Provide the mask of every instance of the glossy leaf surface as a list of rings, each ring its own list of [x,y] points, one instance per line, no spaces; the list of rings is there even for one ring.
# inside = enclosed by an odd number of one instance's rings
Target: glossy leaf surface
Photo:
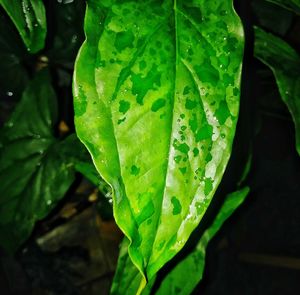
[[[26,89],[20,102],[13,113],[10,119],[0,132],[0,244],[8,251],[14,251],[30,234],[36,221],[46,216],[63,196],[74,179],[73,154],[79,154],[83,146],[74,134],[62,141],[58,141],[53,134],[53,126],[56,122],[57,116],[56,96],[51,86],[47,71],[38,73],[37,78],[32,81]]]
[[[274,73],[281,97],[284,102],[287,106],[292,116],[295,125],[296,133],[296,148],[299,155],[300,155],[300,57],[297,52],[284,41],[281,39],[271,34],[266,32],[255,26],[255,57],[257,58],[269,67]]]
[[[42,49],[44,45],[46,34],[46,15],[44,5],[42,0],[20,0],[16,1],[8,0],[0,0],[0,6],[1,4],[14,23],[22,38],[27,48],[30,52],[34,53]]]
[[[202,218],[221,179],[229,158],[239,109],[240,76],[243,51],[243,30],[239,19],[232,7],[232,1],[157,1],[111,1],[89,0],[85,22],[86,40],[80,51],[75,68],[74,84],[75,121],[77,133],[89,150],[99,173],[112,187],[114,195],[114,215],[117,223],[130,240],[129,253],[132,260],[141,272],[150,280],[157,271],[181,249]]]
[[[300,14],[300,0],[266,0],[273,3],[274,3],[283,7],[289,10],[293,11],[298,14]]]

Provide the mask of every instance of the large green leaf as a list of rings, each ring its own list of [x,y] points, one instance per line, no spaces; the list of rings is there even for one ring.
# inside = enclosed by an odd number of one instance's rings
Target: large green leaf
[[[287,106],[292,116],[295,125],[296,133],[296,148],[300,156],[300,57],[297,52],[284,41],[281,39],[271,34],[266,32],[255,26],[255,57],[257,58],[269,67],[273,71],[282,99]]]
[[[38,73],[37,77],[29,85],[7,124],[3,128],[0,133],[0,234],[0,245],[8,251],[14,251],[29,235],[36,221],[46,216],[63,196],[74,179],[73,158],[74,153],[80,154],[82,145],[74,135],[69,137],[62,141],[58,141],[53,134],[53,126],[57,118],[57,110],[55,94],[51,86],[47,71]]]
[[[287,9],[293,11],[298,14],[300,14],[300,0],[266,0],[273,3],[274,3]]]
[[[75,121],[77,133],[89,150],[99,173],[113,188],[114,214],[117,223],[130,240],[129,255],[144,277],[141,287],[146,283],[146,276],[150,280],[158,270],[180,250],[202,218],[222,177],[229,158],[238,115],[241,68],[243,52],[243,32],[240,20],[234,11],[230,0],[208,2],[203,0],[191,1],[111,1],[89,0],[85,22],[86,40],[79,53],[74,74],[74,89]]]
[[[28,50],[34,53],[42,49],[44,45],[46,34],[46,17],[45,8],[42,0],[0,0],[0,6],[1,4],[14,23],[20,34]]]

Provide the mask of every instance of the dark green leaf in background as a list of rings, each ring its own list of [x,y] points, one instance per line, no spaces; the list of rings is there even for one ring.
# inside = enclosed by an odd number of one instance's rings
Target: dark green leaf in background
[[[25,63],[29,58],[30,55],[26,49],[19,35],[8,17],[0,7],[0,81],[0,94],[1,120],[4,120],[7,116],[8,110],[10,110],[11,106],[19,100],[24,89],[28,81],[28,74]]]
[[[46,54],[51,62],[67,67],[69,64],[73,68],[73,63],[80,47],[84,39],[83,24],[85,8],[85,0],[78,0],[74,1],[52,1],[48,12],[51,14],[52,18],[48,20],[49,24],[49,33],[51,36],[51,45],[49,49],[47,49]]]
[[[243,52],[243,30],[239,19],[233,9],[232,1],[157,1],[111,1],[89,0],[85,23],[86,40],[78,56],[74,77],[75,124],[78,136],[85,144],[92,155],[95,164],[102,177],[112,186],[114,195],[114,215],[117,223],[130,240],[129,253],[135,265],[150,280],[158,270],[180,250],[202,218],[222,177],[229,158],[239,109],[240,78]],[[141,283],[141,290],[146,280]]]
[[[266,0],[253,0],[251,3],[256,20],[256,24],[273,32],[282,36],[286,34],[291,25],[294,18],[294,13]]]
[[[36,78],[27,87],[20,102],[9,120],[0,132],[0,245],[8,251],[15,251],[31,232],[36,221],[45,217],[64,195],[70,186],[74,179],[73,155],[82,153],[82,145],[74,134],[61,141],[54,137],[53,127],[57,119],[57,105],[56,96],[50,84],[48,72],[46,70],[38,73]]]
[[[271,34],[266,32],[255,26],[255,57],[268,66],[273,71],[282,99],[287,106],[292,116],[295,125],[296,133],[296,148],[299,155],[300,155],[300,57],[297,52],[284,41],[281,39]]]
[[[202,279],[205,263],[205,255],[207,246],[209,242],[219,230],[224,223],[244,201],[249,192],[249,188],[246,187],[237,191],[227,195],[223,204],[213,222],[206,231],[205,231],[194,249],[169,272],[164,278],[155,294],[156,295],[189,295],[201,280]],[[138,289],[141,276],[137,269],[132,263],[129,257],[127,250],[129,243],[127,239],[125,238],[121,245],[118,266],[114,279],[111,291],[111,295],[121,295],[119,294],[129,295],[136,294]],[[143,295],[150,294],[155,278],[146,288],[142,293]]]
[[[285,8],[294,12],[298,14],[300,14],[300,0],[266,0],[272,3],[274,3]]]
[[[44,46],[46,35],[46,15],[44,5],[42,0],[0,0],[0,6],[1,4],[14,23],[22,38],[28,50],[33,53],[40,51]]]

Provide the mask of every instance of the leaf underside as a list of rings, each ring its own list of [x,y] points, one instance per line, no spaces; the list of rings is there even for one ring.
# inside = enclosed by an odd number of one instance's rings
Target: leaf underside
[[[85,24],[86,40],[78,55],[74,76],[75,123],[78,136],[90,151],[97,170],[113,189],[114,215],[117,223],[130,240],[129,255],[136,267],[150,280],[158,270],[180,250],[202,218],[221,179],[230,155],[238,115],[241,69],[243,50],[243,30],[239,19],[233,10],[232,1],[158,1],[112,1],[88,0]]]
[[[8,0],[0,0],[0,6],[1,4],[15,25],[25,44],[27,48],[30,52],[35,53],[42,49],[44,46],[46,35],[46,14],[44,5],[42,0],[20,0],[16,1]]]
[[[296,148],[299,155],[300,155],[300,57],[294,49],[283,40],[271,34],[266,32],[256,26],[254,29],[255,33],[255,44],[254,53],[256,58],[257,58],[271,69],[275,77],[281,97],[291,113],[295,125],[296,135]]]

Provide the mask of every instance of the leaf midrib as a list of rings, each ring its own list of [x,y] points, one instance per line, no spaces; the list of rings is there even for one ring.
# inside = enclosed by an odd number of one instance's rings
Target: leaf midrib
[[[176,97],[177,79],[177,75],[179,60],[179,46],[178,41],[177,24],[178,26],[177,17],[177,0],[174,0],[173,12],[174,24],[175,47],[175,69],[173,93],[173,102],[171,108],[171,119],[170,117],[171,126],[169,138],[168,155],[167,166],[164,181],[164,189],[163,194],[161,200],[161,204],[159,214],[158,213],[159,218],[157,218],[156,227],[155,225],[156,230],[155,235],[152,242],[152,250],[157,237],[158,229],[162,211],[163,203],[166,193],[166,187],[167,179],[169,174],[169,170],[171,157],[171,152],[170,152],[172,144],[172,137],[174,125],[173,123],[174,117],[174,108]],[[152,257],[152,253],[148,258],[147,263],[147,268]],[[147,276],[147,280],[149,281],[152,277]]]

